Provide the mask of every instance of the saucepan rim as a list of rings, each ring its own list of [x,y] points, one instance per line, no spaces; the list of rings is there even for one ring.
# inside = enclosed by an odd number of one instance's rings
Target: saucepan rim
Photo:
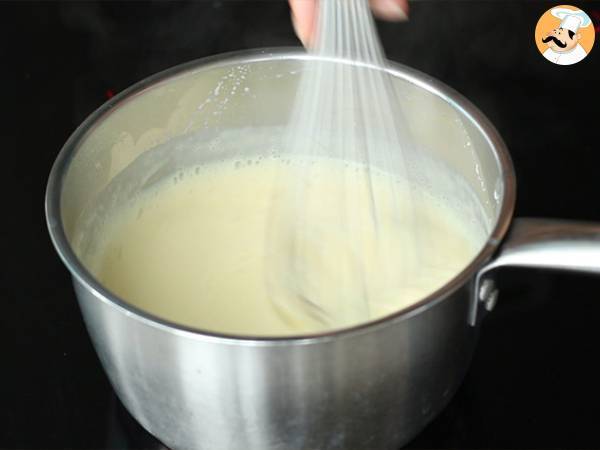
[[[108,290],[86,269],[74,252],[66,236],[62,220],[61,203],[63,185],[71,163],[81,144],[112,111],[145,92],[184,76],[220,66],[267,61],[296,60],[313,58],[299,48],[280,47],[237,51],[206,57],[178,65],[143,79],[110,99],[89,115],[86,119],[71,135],[60,151],[50,172],[46,191],[45,206],[47,224],[53,245],[72,276],[98,299],[147,324],[175,334],[203,340],[216,340],[226,343],[237,344],[244,343],[252,345],[307,344],[320,342],[372,331],[377,328],[408,319],[449,298],[451,294],[474,278],[477,272],[494,254],[509,228],[513,214],[516,196],[516,182],[513,165],[506,146],[498,132],[486,117],[468,100],[459,93],[438,80],[417,70],[391,61],[387,69],[390,73],[432,93],[450,104],[472,123],[485,138],[492,149],[496,163],[500,167],[503,184],[502,200],[495,224],[484,246],[473,260],[465,268],[442,287],[408,307],[380,318],[348,327],[318,333],[284,336],[261,336],[221,333],[179,324],[156,316],[130,304]],[[465,326],[468,319],[465,313]]]

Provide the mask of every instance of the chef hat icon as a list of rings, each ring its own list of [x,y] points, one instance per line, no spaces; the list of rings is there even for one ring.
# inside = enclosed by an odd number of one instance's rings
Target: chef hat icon
[[[551,10],[551,14],[561,20],[560,28],[572,31],[574,33],[576,33],[580,27],[585,28],[591,24],[591,20],[589,16],[584,12],[580,10],[573,10],[565,8],[554,8]]]

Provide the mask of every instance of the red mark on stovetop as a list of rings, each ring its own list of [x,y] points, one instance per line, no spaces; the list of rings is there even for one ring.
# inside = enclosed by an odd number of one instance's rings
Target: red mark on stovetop
[[[107,99],[108,99],[112,98],[115,94],[114,90],[112,89],[108,89],[105,91],[105,95]]]
[[[593,20],[594,29],[596,33],[600,33],[600,10],[592,10],[591,12],[591,16]]]

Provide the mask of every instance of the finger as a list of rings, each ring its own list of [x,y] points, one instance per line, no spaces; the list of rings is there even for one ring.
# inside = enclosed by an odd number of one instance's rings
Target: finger
[[[296,34],[305,46],[310,46],[313,39],[315,26],[316,6],[316,0],[289,0],[292,14],[292,21]]]
[[[404,21],[408,20],[408,0],[370,0],[371,7],[373,11],[374,15],[382,19],[390,21]]]

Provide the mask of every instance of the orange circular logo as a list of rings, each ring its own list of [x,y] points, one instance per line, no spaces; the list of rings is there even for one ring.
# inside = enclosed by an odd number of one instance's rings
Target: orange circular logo
[[[595,38],[594,26],[588,14],[575,6],[567,5],[559,5],[548,10],[540,17],[535,30],[535,43],[541,54],[550,62],[560,65],[572,65],[584,59],[591,52]]]

